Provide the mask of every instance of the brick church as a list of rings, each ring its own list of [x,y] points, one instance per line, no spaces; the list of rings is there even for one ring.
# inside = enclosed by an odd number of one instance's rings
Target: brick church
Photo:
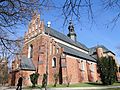
[[[89,82],[95,82],[99,80],[99,75],[97,72],[97,66],[96,59],[100,57],[108,55],[113,57],[115,60],[115,54],[104,46],[103,45],[95,46],[97,47],[88,48],[83,44],[77,41],[76,39],[77,35],[76,35],[72,21],[70,21],[68,28],[69,32],[67,36],[57,31],[50,27],[50,25],[48,22],[48,26],[44,25],[44,21],[40,21],[40,15],[34,15],[32,18],[31,22],[29,23],[28,30],[25,34],[24,37],[24,44],[21,51],[19,55],[16,55],[15,59],[12,63],[12,71],[10,72],[9,79],[10,77],[9,84],[12,85],[16,85],[19,77],[21,74],[23,77],[23,83],[25,86],[30,85],[31,85],[30,76],[30,74],[37,72],[39,73],[38,84],[40,85],[42,82],[43,76],[46,72],[47,70],[48,76],[48,84],[53,84],[54,82],[54,76],[55,74],[59,74],[59,78],[58,83],[61,84],[65,84],[68,82],[72,83]]]

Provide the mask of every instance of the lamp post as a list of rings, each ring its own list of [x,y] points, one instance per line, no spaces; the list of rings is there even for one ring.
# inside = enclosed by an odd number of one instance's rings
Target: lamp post
[[[48,78],[48,49],[49,37],[50,29],[49,31],[51,24],[51,22],[49,20],[47,24],[48,30],[48,40],[46,50],[47,48],[47,53],[46,57],[47,55],[46,64],[46,81],[45,90],[47,90]]]

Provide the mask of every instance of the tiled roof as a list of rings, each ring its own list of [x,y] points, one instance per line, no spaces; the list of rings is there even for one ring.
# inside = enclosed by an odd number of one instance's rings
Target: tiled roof
[[[95,53],[96,53],[96,48],[101,47],[102,48],[104,53],[110,52],[115,55],[112,51],[108,49],[104,46],[103,45],[99,45],[94,47],[93,47],[89,49],[89,54],[92,55]]]
[[[48,31],[50,35],[61,40],[66,42],[77,47],[87,51],[89,51],[89,50],[85,45],[80,43],[81,42],[75,41],[74,41],[67,36],[63,34],[62,33],[55,30],[51,28],[49,28],[45,26],[45,33],[48,34]]]
[[[26,70],[36,70],[31,58],[27,58],[26,56],[22,56],[20,60],[21,60],[20,68]]]
[[[64,53],[66,53],[72,55],[73,55],[80,58],[87,59],[87,60],[96,62],[96,60],[89,55],[87,54],[72,48],[62,44],[58,43],[60,47],[63,47],[64,49]]]

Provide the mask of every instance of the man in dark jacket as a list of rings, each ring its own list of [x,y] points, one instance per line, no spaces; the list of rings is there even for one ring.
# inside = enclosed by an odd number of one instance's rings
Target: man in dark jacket
[[[17,87],[16,90],[22,90],[22,84],[23,78],[21,76],[18,81]]]

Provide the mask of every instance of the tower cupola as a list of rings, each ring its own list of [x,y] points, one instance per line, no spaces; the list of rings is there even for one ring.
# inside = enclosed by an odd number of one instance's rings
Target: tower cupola
[[[74,26],[72,22],[72,20],[70,20],[68,28],[69,32],[67,35],[69,37],[73,40],[76,41],[76,34],[74,30]]]

